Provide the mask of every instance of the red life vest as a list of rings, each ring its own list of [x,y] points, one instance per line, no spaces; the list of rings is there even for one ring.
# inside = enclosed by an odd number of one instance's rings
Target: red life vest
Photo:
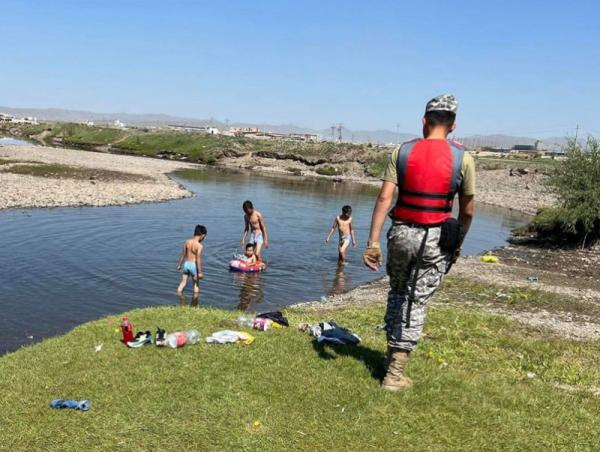
[[[451,218],[454,198],[462,182],[461,170],[464,153],[464,145],[448,140],[438,140],[416,139],[405,143],[400,148],[397,161],[397,182],[399,193],[395,208],[389,213],[394,220],[428,226],[437,225]]]

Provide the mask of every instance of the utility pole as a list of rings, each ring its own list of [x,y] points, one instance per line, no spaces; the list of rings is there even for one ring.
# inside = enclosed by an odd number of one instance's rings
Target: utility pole
[[[400,135],[399,130],[400,124],[398,123],[396,123],[396,126],[397,144],[400,144]]]
[[[342,132],[343,124],[341,123],[339,123],[337,128],[338,132],[338,142],[342,142]]]
[[[330,127],[331,131],[331,141],[334,141],[335,127],[336,126],[332,126]]]
[[[579,129],[579,125],[577,123],[575,131],[575,144],[577,144],[578,134]]]

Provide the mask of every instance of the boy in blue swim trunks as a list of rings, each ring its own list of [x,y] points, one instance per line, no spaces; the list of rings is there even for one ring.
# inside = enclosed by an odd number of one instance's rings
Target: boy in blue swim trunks
[[[339,255],[338,259],[340,263],[346,263],[346,255],[345,253],[351,241],[355,248],[357,245],[355,235],[352,223],[352,208],[348,205],[342,206],[342,214],[336,217],[326,240],[326,243],[328,243],[336,228],[339,230]]]
[[[261,253],[262,247],[269,248],[266,225],[264,219],[261,213],[254,209],[254,207],[251,201],[248,200],[243,203],[244,217],[245,225],[243,235],[240,242],[240,246],[244,247],[247,235],[250,233],[248,243],[254,244],[256,259],[261,262]]]
[[[191,276],[193,281],[193,294],[199,294],[199,280],[203,277],[202,270],[202,255],[203,247],[201,243],[204,239],[207,233],[206,227],[202,225],[196,225],[194,233],[194,237],[185,241],[182,253],[176,267],[177,271],[183,270],[182,278],[177,290],[177,294],[182,294],[188,280],[188,276]]]

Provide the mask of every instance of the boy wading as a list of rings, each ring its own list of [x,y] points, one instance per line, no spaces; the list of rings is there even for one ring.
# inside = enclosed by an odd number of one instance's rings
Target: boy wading
[[[388,243],[387,272],[391,281],[385,320],[388,348],[386,375],[382,384],[385,389],[396,390],[411,387],[412,381],[403,374],[410,352],[414,350],[423,333],[427,304],[439,286],[444,276],[458,257],[462,242],[470,226],[474,208],[475,174],[473,158],[465,152],[463,146],[446,138],[455,128],[457,104],[453,95],[442,95],[428,101],[423,121],[423,139],[417,139],[404,143],[392,155],[385,172],[381,189],[374,209],[369,238],[362,260],[370,268],[376,271],[381,264],[380,234],[388,211],[393,223],[387,234]],[[455,194],[459,194],[459,212],[458,221],[451,216]],[[398,196],[395,207],[389,212],[397,186]]]

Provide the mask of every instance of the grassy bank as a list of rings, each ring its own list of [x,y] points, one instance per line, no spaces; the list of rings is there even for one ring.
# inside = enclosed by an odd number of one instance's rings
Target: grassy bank
[[[148,182],[154,180],[148,176],[117,171],[87,168],[58,164],[50,164],[35,162],[26,163],[11,161],[6,161],[3,163],[0,159],[0,165],[6,165],[6,169],[0,169],[1,172],[7,172],[15,174],[27,175],[39,177],[62,179],[87,180],[117,181],[129,181]]]
[[[286,140],[259,140],[250,138],[157,130],[144,128],[120,129],[71,123],[50,123],[35,125],[18,125],[0,124],[0,130],[13,136],[39,140],[49,145],[69,146],[90,149],[100,148],[104,151],[130,153],[136,155],[167,158],[215,165],[224,156],[240,156],[258,152],[261,157],[296,160],[313,166],[328,164],[342,165],[346,163],[359,161],[366,169],[379,170],[378,163],[382,154],[387,155],[389,150],[361,144],[322,142],[305,142]]]
[[[294,328],[257,334],[252,346],[198,344],[177,350],[152,347],[130,350],[119,343],[117,316],[82,325],[63,337],[51,339],[0,358],[0,421],[4,443],[18,445],[21,449],[74,450],[84,449],[171,450],[365,450],[389,448],[412,450],[592,450],[600,433],[598,400],[583,389],[599,381],[598,343],[571,341],[527,329],[505,319],[470,308],[445,305],[432,307],[426,336],[409,365],[408,374],[416,380],[415,388],[400,394],[385,393],[378,385],[383,372],[384,334],[375,327],[382,322],[383,305],[319,311],[296,309],[287,312],[292,323],[333,319],[359,333],[364,341],[359,347],[320,347]],[[195,326],[204,336],[228,326],[237,313],[218,310],[166,307],[131,311],[129,315],[134,325],[147,329],[159,325],[171,331]],[[54,398],[86,398],[92,401],[92,409],[86,413],[50,410],[47,403]],[[99,353],[94,353],[94,345],[105,344]],[[558,388],[566,384],[572,391]]]

